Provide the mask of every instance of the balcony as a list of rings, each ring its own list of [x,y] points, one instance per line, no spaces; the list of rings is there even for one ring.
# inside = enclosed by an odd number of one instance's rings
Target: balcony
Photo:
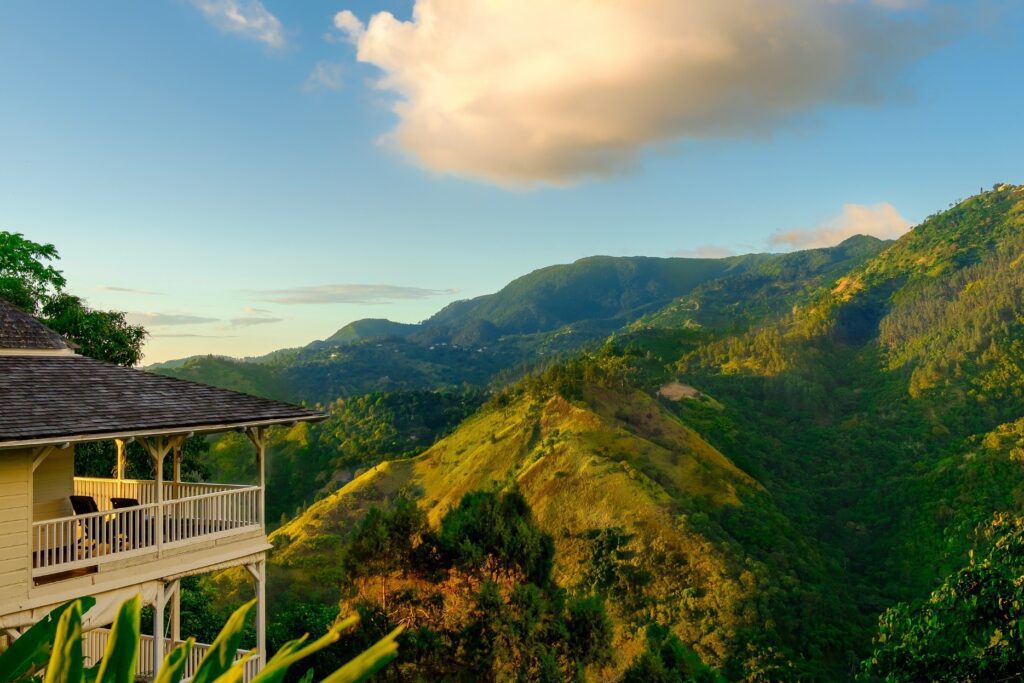
[[[259,486],[171,482],[162,482],[162,496],[157,497],[157,482],[150,480],[123,480],[74,477],[74,495],[91,497],[99,508],[96,512],[35,521],[32,525],[33,564],[32,575],[37,584],[87,573],[106,563],[230,536],[262,531]],[[138,503],[125,506],[115,505],[133,501]]]

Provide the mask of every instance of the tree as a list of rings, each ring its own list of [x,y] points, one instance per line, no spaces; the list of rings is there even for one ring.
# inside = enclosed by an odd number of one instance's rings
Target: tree
[[[79,347],[79,352],[83,355],[119,365],[132,366],[138,364],[142,357],[142,346],[147,333],[143,327],[129,324],[121,312],[95,310],[88,307],[82,299],[65,292],[66,279],[50,262],[60,259],[55,245],[32,242],[19,233],[0,231],[0,297],[29,313],[38,317],[51,328],[66,336]]]
[[[26,239],[22,234],[0,231],[0,296],[28,313],[36,314],[42,302],[52,295],[62,290],[67,283],[62,274],[49,263],[60,258],[53,244],[39,244]]]
[[[496,567],[507,572],[519,571],[530,582],[543,586],[549,581],[554,559],[553,539],[534,524],[528,503],[517,489],[504,492],[480,491],[467,493],[456,508],[448,512],[442,522],[437,537],[438,550],[452,564],[466,571],[480,570],[487,561],[493,561]]]
[[[1019,680],[1024,674],[1024,582],[1024,519],[998,514],[984,531],[985,545],[981,553],[972,553],[969,564],[946,578],[927,600],[911,604],[902,603],[888,610],[881,616],[873,654],[863,665],[864,677],[877,677],[891,682],[929,681],[990,681]]]
[[[381,606],[386,609],[386,583],[388,574],[400,569],[408,569],[412,564],[414,552],[421,535],[427,528],[426,516],[414,501],[405,496],[399,496],[389,510],[372,507],[360,521],[348,543],[345,556],[345,562],[350,574],[356,576],[368,576],[379,575],[381,579]]]
[[[566,622],[567,640],[567,648],[572,659],[585,664],[610,662],[612,658],[611,644],[613,636],[613,626],[607,613],[603,599],[596,595],[575,597],[568,601]]]
[[[623,674],[623,683],[721,683],[723,680],[714,670],[703,663],[698,655],[690,649],[669,629],[658,624],[651,624],[646,630],[647,648],[631,664]]]
[[[142,358],[142,345],[147,334],[143,327],[129,324],[122,312],[96,310],[89,308],[80,297],[61,292],[47,299],[42,307],[42,318],[48,326],[65,335],[76,343],[80,354],[110,363],[130,367],[138,364]]]

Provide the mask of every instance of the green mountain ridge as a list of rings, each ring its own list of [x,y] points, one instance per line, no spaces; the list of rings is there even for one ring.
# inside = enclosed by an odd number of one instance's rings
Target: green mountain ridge
[[[301,593],[327,603],[345,599],[344,538],[367,509],[410,495],[435,523],[470,490],[516,486],[530,503],[538,523],[555,540],[557,581],[567,588],[578,587],[600,569],[617,577],[602,586],[615,627],[616,662],[587,671],[593,679],[615,678],[640,650],[645,625],[660,623],[731,680],[847,680],[864,671],[893,680],[913,680],[876,667],[896,666],[912,652],[874,636],[880,615],[899,602],[920,600],[970,562],[992,518],[1024,515],[1024,205],[1024,187],[1001,185],[931,217],[893,244],[854,239],[836,251],[749,260],[734,272],[700,283],[660,308],[630,320],[599,345],[570,355],[496,393],[480,411],[419,456],[377,463],[275,532],[275,592],[286,602]],[[328,580],[309,585],[309,567],[336,567]],[[618,539],[613,561],[599,553],[609,538]],[[888,633],[915,633],[889,624]],[[1001,670],[993,659],[984,671]]]
[[[430,389],[442,386],[488,386],[494,379],[503,382],[600,342],[620,327],[673,304],[700,297],[705,310],[728,316],[731,310],[722,293],[739,298],[759,287],[762,298],[780,302],[783,288],[794,294],[851,267],[884,248],[883,241],[861,235],[834,247],[787,254],[755,254],[717,259],[700,259],[598,256],[539,270],[517,279],[497,293],[454,303],[422,323],[411,325],[372,318],[348,324],[326,340],[315,341],[300,349],[287,349],[244,361],[202,356],[148,367],[152,371],[243,391],[252,391],[276,398],[326,403],[338,397],[377,391]]]

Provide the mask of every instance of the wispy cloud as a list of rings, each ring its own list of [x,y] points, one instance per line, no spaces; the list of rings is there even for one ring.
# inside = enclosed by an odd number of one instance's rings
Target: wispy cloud
[[[243,312],[249,315],[257,316],[262,315],[269,315],[273,313],[268,309],[251,307],[247,306],[248,307],[243,308]]]
[[[259,41],[271,48],[278,49],[285,47],[286,40],[283,26],[279,20],[265,8],[259,0],[192,0],[192,4],[198,8],[212,25],[225,32],[234,33],[246,38]]]
[[[159,338],[236,338],[236,335],[225,335],[203,334],[191,334],[185,333],[183,334],[154,334],[150,337]]]
[[[232,327],[246,327],[265,324],[269,324],[281,322],[284,318],[273,317],[251,316],[244,316],[242,317],[233,318],[229,321]]]
[[[711,259],[718,258],[722,258],[735,255],[736,251],[731,248],[719,245],[713,245],[707,244],[688,249],[682,249],[674,251],[672,255],[677,257],[694,258],[707,258]]]
[[[122,287],[101,285],[96,288],[99,291],[140,294],[147,295],[164,295],[164,293],[160,292],[142,289]]]
[[[921,4],[915,0],[648,0],[638,3],[601,0],[485,2],[478,0],[415,0],[410,18],[404,21],[383,10],[364,23],[349,10],[335,14],[333,26],[357,46],[357,59],[382,69],[377,88],[393,93],[398,125],[385,139],[429,170],[476,178],[506,186],[559,185],[630,170],[643,148],[674,141],[765,134],[826,104],[875,105],[887,99],[907,66],[939,42],[933,22],[907,18],[902,11]]]
[[[384,304],[399,300],[415,300],[454,294],[459,290],[452,289],[432,289],[383,284],[325,284],[325,285],[269,290],[263,290],[255,293],[264,301],[285,304],[329,304],[338,303],[361,304]]]
[[[769,236],[768,242],[774,246],[787,246],[794,249],[803,249],[833,246],[854,235],[868,235],[883,239],[896,239],[912,228],[912,223],[901,215],[891,203],[883,202],[872,205],[850,204],[844,205],[841,213],[812,228],[780,231]]]
[[[331,62],[322,61],[317,63],[313,70],[306,79],[303,85],[303,92],[310,93],[320,90],[338,91],[342,89],[344,69],[343,65]]]
[[[220,320],[215,318],[186,314],[151,312],[133,312],[127,314],[128,320],[134,324],[139,324],[156,327],[190,325],[202,324],[218,322]]]

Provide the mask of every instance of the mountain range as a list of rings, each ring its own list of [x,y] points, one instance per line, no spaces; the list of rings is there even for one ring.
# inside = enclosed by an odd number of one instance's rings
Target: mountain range
[[[838,680],[887,675],[871,652],[887,646],[878,619],[897,604],[922,601],[980,552],[991,519],[1024,511],[1024,186],[1000,185],[930,217],[894,243],[856,236],[833,248],[717,259],[591,258],[530,273],[492,295],[453,304],[418,326],[369,319],[347,326],[329,339],[251,362],[201,357],[156,371],[263,394],[326,404],[333,416],[320,426],[299,426],[276,434],[270,460],[317,482],[297,513],[274,532],[271,579],[278,612],[297,602],[352,605],[378,600],[385,621],[401,618],[429,630],[438,625],[416,607],[451,596],[392,567],[378,573],[395,587],[391,595],[346,590],[345,540],[370,512],[412,498],[434,528],[470,491],[519,490],[554,545],[554,580],[566,590],[604,595],[613,627],[614,658],[588,664],[587,676],[615,680],[648,648],[652,623],[666,628],[726,680]],[[458,402],[426,432],[418,422],[414,448],[403,449],[373,435],[405,433],[394,408],[373,408],[411,394],[445,396],[464,384],[483,392],[481,398]],[[1002,635],[978,626],[976,652],[996,652]],[[431,666],[411,655],[397,671],[430,679]],[[356,432],[364,436],[361,463],[345,448]]]
[[[233,359],[220,356],[197,356],[148,366],[156,372],[286,400],[318,402],[375,391],[426,389],[467,384],[486,386],[496,377],[502,382],[601,341],[611,333],[647,315],[670,315],[681,306],[686,317],[713,324],[748,325],[789,305],[802,293],[878,253],[886,243],[871,237],[856,236],[835,247],[785,254],[754,254],[717,259],[590,256],[570,264],[545,267],[515,280],[496,293],[453,303],[420,324],[404,324],[382,319],[363,319],[345,325],[327,339],[249,359]],[[740,301],[755,302],[739,317],[733,314]]]

